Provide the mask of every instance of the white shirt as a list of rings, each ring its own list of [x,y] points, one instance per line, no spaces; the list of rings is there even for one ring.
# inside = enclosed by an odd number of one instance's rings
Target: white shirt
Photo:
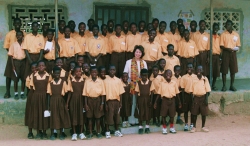
[[[131,77],[131,65],[132,59],[128,60],[127,59],[126,64],[124,70],[124,72],[128,73],[129,79],[130,81]],[[140,61],[137,61],[138,72],[138,76],[140,76],[140,72],[141,70],[140,65]],[[144,66],[144,68],[147,69],[147,65],[145,61],[143,60],[142,59]]]

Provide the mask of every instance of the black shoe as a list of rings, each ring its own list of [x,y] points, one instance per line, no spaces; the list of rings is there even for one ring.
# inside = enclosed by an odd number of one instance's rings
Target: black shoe
[[[89,134],[87,137],[88,141],[89,140],[93,138],[93,134]]]
[[[57,133],[54,133],[54,137],[57,138]]]
[[[25,100],[26,98],[27,97],[23,94],[20,95],[20,96],[22,100]]]
[[[54,134],[53,133],[50,137],[50,140],[55,140],[56,138]]]
[[[143,134],[143,128],[139,128],[138,133],[139,134]]]
[[[28,133],[28,137],[27,135],[28,139],[34,139],[34,137],[33,133]]]
[[[36,139],[42,139],[42,133],[38,133],[35,138]]]
[[[70,129],[70,133],[72,137],[73,133],[74,135],[73,130],[74,129]]]
[[[99,133],[96,135],[98,139],[101,139],[102,138],[102,134],[100,133]]]
[[[105,136],[105,131],[103,131],[101,132],[102,136]]]
[[[217,91],[218,90],[215,85],[214,87],[213,85],[212,89],[213,91]]]
[[[48,139],[48,137],[46,133],[45,132],[42,136],[42,139]]]
[[[11,97],[10,93],[8,93],[6,92],[4,96],[5,100],[6,99]]]
[[[149,128],[145,128],[145,133],[149,134],[150,133],[150,129]]]
[[[19,97],[17,93],[14,97],[15,100],[19,100]]]
[[[98,133],[96,132],[98,131],[94,130],[92,131],[93,135],[96,135]]]
[[[221,91],[225,92],[227,90],[226,87],[227,86],[223,86],[221,90]]]
[[[115,131],[113,130],[109,130],[110,132],[110,134],[115,134]]]
[[[66,137],[68,136],[64,133],[66,132],[62,132],[62,136]]]
[[[166,121],[166,126],[167,126],[171,123],[169,121]]]
[[[234,92],[238,90],[233,86],[230,86],[230,89],[229,90]]]
[[[86,130],[85,135],[89,135],[90,133],[90,131],[88,130]]]
[[[63,133],[59,135],[59,139],[62,140],[66,139],[65,138],[64,134],[63,136],[64,131]]]
[[[176,125],[177,124],[183,125],[184,123],[181,119],[177,119],[176,121]]]
[[[161,124],[159,123],[161,122],[157,122],[156,125],[158,127],[160,127]]]

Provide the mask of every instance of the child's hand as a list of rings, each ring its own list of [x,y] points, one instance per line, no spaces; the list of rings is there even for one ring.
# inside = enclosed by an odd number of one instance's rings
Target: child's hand
[[[65,106],[68,111],[69,109],[68,108],[68,104],[65,105]]]
[[[99,110],[102,111],[103,111],[103,104],[101,104]]]
[[[155,102],[154,104],[154,109],[158,108],[157,107],[157,104]]]
[[[89,111],[90,110],[88,106],[89,105],[85,105],[86,112],[87,111]]]
[[[122,103],[120,101],[119,105],[120,103],[120,108],[122,108]]]
[[[14,66],[12,67],[13,71],[15,71],[15,67]]]

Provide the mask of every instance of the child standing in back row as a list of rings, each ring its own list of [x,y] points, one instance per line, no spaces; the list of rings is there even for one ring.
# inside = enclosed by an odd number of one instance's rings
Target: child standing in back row
[[[21,99],[25,99],[24,91],[25,85],[25,79],[24,75],[25,69],[25,60],[26,56],[24,50],[22,50],[22,46],[23,38],[24,36],[22,31],[18,31],[20,32],[16,32],[16,35],[17,41],[12,44],[9,49],[8,55],[11,57],[12,65],[12,69],[11,78],[14,82],[14,86],[15,94],[14,99],[17,100],[19,99],[18,92],[18,84],[19,78],[21,81]]]
[[[149,123],[151,119],[152,101],[153,97],[153,91],[155,90],[154,86],[150,80],[148,80],[148,70],[146,69],[142,69],[140,75],[141,73],[141,78],[142,80],[137,82],[136,85],[135,90],[136,94],[137,112],[135,112],[135,117],[138,118],[139,122],[139,129],[138,133],[141,134],[143,134],[143,130],[142,123],[144,121],[146,121],[145,133],[150,133],[149,124]]]
[[[69,108],[70,117],[73,130],[72,141],[76,141],[77,139],[76,128],[79,124],[80,128],[80,133],[79,138],[82,140],[86,138],[84,134],[83,133],[83,128],[84,122],[83,111],[84,99],[82,95],[82,94],[84,87],[84,80],[82,76],[82,74],[81,67],[77,66],[74,69],[74,71],[75,77],[71,79],[68,83],[68,92],[69,90],[68,97],[66,107]]]
[[[39,61],[38,64],[38,72],[37,72],[31,76],[30,85],[30,92],[34,92],[33,93],[31,101],[31,106],[30,111],[31,109],[30,116],[30,121],[28,125],[28,127],[38,130],[37,131],[36,139],[46,139],[48,138],[46,132],[46,131],[49,127],[49,119],[48,117],[44,117],[44,111],[49,109],[48,108],[47,105],[48,105],[47,96],[47,84],[48,84],[50,80],[50,75],[44,70],[46,69],[45,62],[43,61]]]
[[[62,133],[62,129],[64,128],[68,128],[71,126],[70,121],[68,110],[65,105],[65,101],[63,98],[63,97],[67,91],[67,86],[66,81],[63,81],[60,77],[61,68],[57,67],[54,67],[53,70],[53,77],[54,79],[48,84],[47,89],[48,96],[51,96],[50,103],[50,108],[51,114],[50,121],[51,135],[50,139],[53,140],[56,138],[53,132],[58,129],[60,130],[60,134],[59,136],[60,140],[66,139]]]
[[[120,115],[122,118],[123,124],[122,122],[122,127],[127,127],[125,128],[130,127],[130,125],[128,121],[128,118],[131,114],[132,104],[133,98],[132,100],[132,95],[130,93],[130,83],[128,81],[128,73],[126,73],[124,72],[122,76],[122,82],[124,87],[125,93],[122,94],[122,105],[123,103],[120,113],[121,113]]]

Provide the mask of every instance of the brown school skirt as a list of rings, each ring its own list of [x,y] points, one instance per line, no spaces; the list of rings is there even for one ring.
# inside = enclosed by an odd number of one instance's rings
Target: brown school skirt
[[[222,57],[221,72],[222,74],[226,74],[228,73],[228,69],[230,69],[230,73],[233,74],[238,72],[238,68],[237,59],[236,53],[235,51],[231,52],[233,51],[227,51],[223,50]]]
[[[103,116],[104,114],[104,107],[102,111],[100,111],[100,106],[102,101],[101,97],[87,97],[87,104],[89,108],[89,112],[88,110],[86,113],[87,118],[95,118],[97,119]]]
[[[155,118],[156,117],[160,117],[161,108],[161,104],[162,100],[161,98],[158,98],[157,104],[157,108],[155,110],[153,104],[154,104],[156,99],[158,95],[156,94],[154,94],[153,97],[152,107],[153,109],[153,113],[152,117]]]
[[[27,76],[31,74],[30,64],[28,59],[26,59],[25,72],[24,76],[26,79]],[[29,52],[30,59],[31,57],[32,62],[37,62],[39,58],[40,54],[39,53],[37,54],[30,54]]]
[[[47,71],[50,75],[51,74],[53,69],[55,66],[55,60],[50,60],[44,59],[46,63],[46,73]]]
[[[136,117],[134,118],[138,118],[139,121],[146,121],[151,120],[152,108],[151,106],[150,108],[150,96],[148,95],[147,97],[143,96],[138,96],[137,99],[138,97],[137,101],[138,107],[136,107],[134,116]]]
[[[12,63],[11,58],[9,55],[6,63],[6,65],[4,75],[5,76],[9,78],[11,78],[11,75],[13,71],[12,68]]]
[[[132,103],[132,99],[130,95],[129,91],[122,94],[122,107],[120,111],[120,116],[123,117],[127,117],[131,116]],[[130,89],[130,86],[129,87]]]
[[[134,56],[133,52],[126,52],[126,60],[132,59]]]
[[[106,103],[108,107],[108,112],[107,110],[105,114],[106,124],[110,125],[119,124],[120,122],[120,102],[117,100],[108,100]]]
[[[181,57],[180,61],[181,59],[181,76],[185,75],[187,72],[187,64],[190,63],[194,64],[194,58],[190,57],[192,58],[185,58]],[[194,68],[196,67],[194,66],[193,66]]]
[[[26,102],[25,115],[25,126],[29,126],[30,121],[31,121],[30,117],[31,111],[31,104],[32,96],[34,91],[32,90],[30,90],[28,94]],[[31,128],[30,126],[29,128]]]
[[[192,102],[192,94],[191,94],[184,92],[183,102],[182,107],[182,111],[185,112],[189,112],[191,110]]]
[[[126,61],[125,58],[125,52],[117,53],[119,52],[112,52],[111,57],[110,63],[114,65],[115,65],[116,69],[116,76],[119,78],[122,76],[124,69]]]
[[[205,98],[206,98],[204,94],[203,96],[199,96],[201,97],[194,96],[194,99],[193,104],[191,110],[191,114],[193,115],[197,115],[201,114],[203,116],[207,116],[208,114],[208,107],[205,103]]]
[[[13,61],[15,68],[15,72],[16,70],[17,78],[13,70],[12,71],[11,75],[11,79],[16,82],[18,82],[20,78],[21,81],[25,81],[24,73],[25,71],[25,63],[26,65],[25,59],[21,60],[18,60],[14,59]]]
[[[200,51],[198,55],[197,56],[197,65],[196,63],[197,66],[200,65],[203,67],[203,75],[205,76],[209,75],[209,64],[207,63],[208,51]]]
[[[212,67],[213,77],[220,77],[220,55],[213,55],[212,58]]]
[[[175,104],[175,97],[171,98],[169,98],[163,97],[162,99],[161,110],[160,115],[163,117],[169,116],[170,117],[174,117],[176,113]]]

